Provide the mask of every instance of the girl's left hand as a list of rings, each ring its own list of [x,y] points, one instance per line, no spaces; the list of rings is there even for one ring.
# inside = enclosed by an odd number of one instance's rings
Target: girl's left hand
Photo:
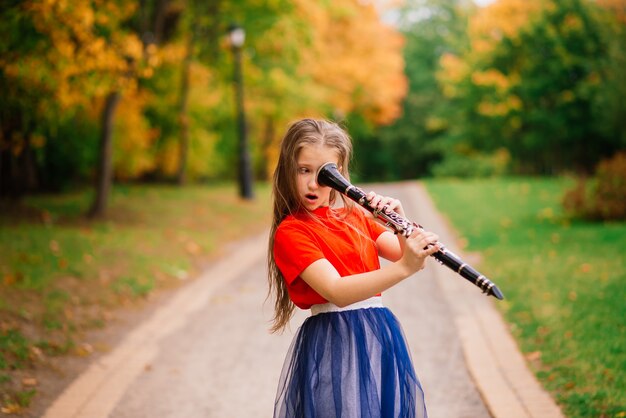
[[[382,211],[393,211],[404,217],[404,211],[401,202],[397,199],[376,194],[376,193],[372,191],[367,194],[366,198],[370,206]]]

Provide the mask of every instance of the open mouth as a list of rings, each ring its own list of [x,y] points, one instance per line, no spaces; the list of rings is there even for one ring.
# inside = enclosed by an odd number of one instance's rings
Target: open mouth
[[[317,195],[310,193],[309,193],[305,195],[305,198],[310,201],[316,201],[318,199]]]

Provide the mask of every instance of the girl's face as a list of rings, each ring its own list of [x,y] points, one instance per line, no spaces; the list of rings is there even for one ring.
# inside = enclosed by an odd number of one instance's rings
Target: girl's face
[[[318,185],[316,179],[317,170],[324,164],[328,162],[333,162],[339,165],[339,157],[337,151],[333,148],[324,146],[306,145],[300,149],[297,160],[297,184],[298,196],[302,204],[307,210],[312,211],[320,207],[329,206],[330,202],[330,194],[332,190],[330,187]]]

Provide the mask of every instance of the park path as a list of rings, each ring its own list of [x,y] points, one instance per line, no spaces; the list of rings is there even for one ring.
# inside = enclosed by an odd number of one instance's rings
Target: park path
[[[267,236],[261,235],[243,241],[227,256],[196,280],[176,293],[172,299],[132,332],[108,355],[96,362],[71,385],[47,411],[45,417],[203,417],[230,418],[271,416],[276,387],[284,357],[296,329],[308,315],[299,311],[292,321],[291,329],[281,335],[269,334],[267,330],[271,316],[271,303],[265,303],[266,285],[264,258]],[[487,321],[494,321],[491,302],[472,285],[443,271],[444,267],[430,262],[426,269],[385,293],[384,302],[398,317],[404,328],[417,371],[425,391],[430,418],[537,417],[559,417],[558,412],[548,406],[535,413],[536,405],[551,402],[540,389],[527,396],[528,388],[512,381],[526,378],[504,373],[493,358],[492,346],[504,343],[503,363],[509,364],[510,356],[522,358],[504,335],[492,339],[478,320],[463,319],[467,309],[477,309],[469,300],[488,307],[479,315]],[[433,215],[434,209],[423,188],[412,183],[375,186],[379,193],[398,197],[403,201],[408,216],[437,232],[449,247],[453,237],[442,220]]]

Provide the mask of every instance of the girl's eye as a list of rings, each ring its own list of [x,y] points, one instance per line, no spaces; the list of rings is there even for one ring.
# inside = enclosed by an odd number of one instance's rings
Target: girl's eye
[[[308,168],[304,167],[300,167],[298,171],[299,171],[300,174],[305,174],[309,172]]]

